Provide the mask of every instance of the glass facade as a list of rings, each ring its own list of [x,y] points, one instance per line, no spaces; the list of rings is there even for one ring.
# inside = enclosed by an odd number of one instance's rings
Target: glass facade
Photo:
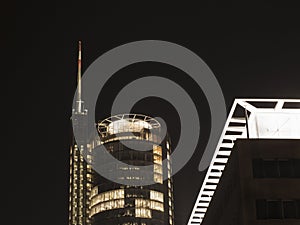
[[[129,185],[125,185],[106,179],[96,172],[93,172],[93,181],[90,198],[90,211],[89,216],[92,225],[110,225],[114,224],[119,225],[174,225],[173,209],[173,184],[171,176],[171,167],[170,156],[171,152],[170,145],[170,141],[168,137],[160,138],[160,124],[152,118],[147,116],[135,114],[125,114],[108,118],[98,123],[98,129],[101,142],[112,156],[126,164],[122,166],[118,166],[110,164],[101,166],[108,169],[115,168],[119,174],[118,179],[123,180],[151,180],[153,184],[145,186]],[[141,172],[139,167],[153,165],[153,170],[150,174]],[[162,163],[165,158],[167,162],[164,169]],[[167,179],[163,180],[164,173],[165,171]],[[95,146],[98,144],[92,143],[91,146]],[[144,149],[142,152],[137,149]]]

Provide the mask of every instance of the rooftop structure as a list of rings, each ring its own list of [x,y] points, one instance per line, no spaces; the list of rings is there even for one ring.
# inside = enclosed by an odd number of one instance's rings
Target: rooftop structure
[[[219,183],[220,179],[228,161],[229,157],[237,139],[300,139],[300,99],[236,99],[234,102],[225,125],[209,167],[196,201],[187,225],[201,224]]]

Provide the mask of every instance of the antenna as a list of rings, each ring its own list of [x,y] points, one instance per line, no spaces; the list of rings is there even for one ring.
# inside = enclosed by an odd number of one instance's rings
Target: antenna
[[[80,113],[81,113],[82,109],[81,91],[81,41],[79,41],[78,44],[78,63],[77,80],[77,84],[78,88],[77,93],[77,112]]]

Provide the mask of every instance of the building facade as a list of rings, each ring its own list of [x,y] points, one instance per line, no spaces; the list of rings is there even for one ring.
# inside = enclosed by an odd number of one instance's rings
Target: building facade
[[[300,140],[295,140],[247,139],[245,140],[237,140],[230,158],[211,203],[202,222],[203,225],[247,225],[280,224],[293,225],[300,224],[300,194],[299,190],[300,184]]]

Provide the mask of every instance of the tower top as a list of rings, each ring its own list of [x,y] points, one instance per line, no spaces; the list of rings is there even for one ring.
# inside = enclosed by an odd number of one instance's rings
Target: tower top
[[[82,46],[81,48],[82,42],[80,41],[78,41],[78,51],[77,68],[77,89],[76,104],[75,113],[79,113],[79,114],[84,112],[83,105],[82,96],[82,92],[81,75],[81,58]]]

